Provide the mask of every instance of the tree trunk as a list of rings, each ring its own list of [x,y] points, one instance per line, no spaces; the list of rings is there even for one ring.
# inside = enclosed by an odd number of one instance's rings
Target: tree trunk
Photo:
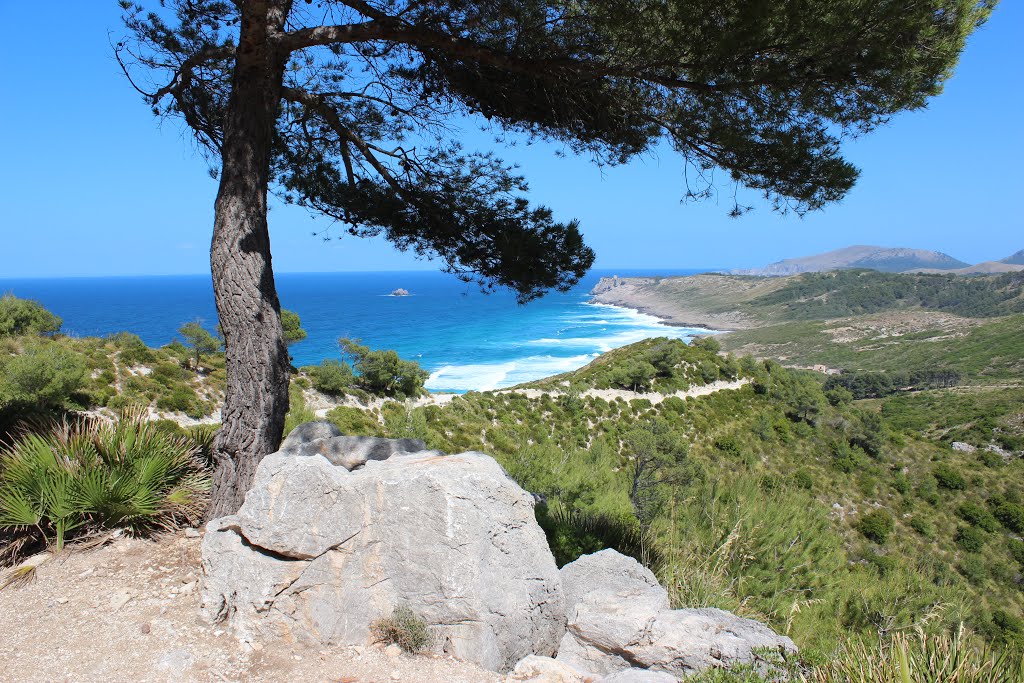
[[[227,381],[221,427],[212,446],[216,467],[207,519],[235,513],[243,501],[260,459],[278,449],[288,408],[289,361],[280,318],[280,308],[273,277],[267,216],[267,198],[272,147],[286,55],[278,54],[272,42],[273,33],[280,30],[287,5],[254,2],[243,6],[239,44],[224,129],[220,185],[215,206],[215,220],[211,251],[211,268],[218,315],[225,339]]]

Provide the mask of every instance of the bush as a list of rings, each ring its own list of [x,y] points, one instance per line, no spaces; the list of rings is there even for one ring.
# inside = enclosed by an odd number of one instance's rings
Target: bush
[[[419,653],[431,645],[433,638],[428,625],[425,621],[417,616],[408,607],[397,607],[390,617],[377,620],[371,626],[371,633],[376,641],[385,643],[398,645],[402,650],[411,653]]]
[[[912,529],[921,535],[927,538],[931,538],[935,532],[935,528],[933,524],[924,517],[916,516],[911,519],[909,523]]]
[[[341,406],[333,409],[326,414],[325,418],[336,425],[341,432],[346,435],[367,436],[377,436],[381,430],[381,426],[377,419],[369,412],[358,408],[346,406]]]
[[[934,469],[933,474],[937,482],[939,487],[951,490],[965,490],[967,483],[964,476],[947,464],[944,463],[939,465]]]
[[[177,437],[143,420],[141,411],[123,413],[117,423],[109,424],[83,418],[53,425],[45,434],[26,434],[0,453],[0,529],[61,548],[70,532],[85,533],[100,528],[123,526],[136,530],[172,527],[182,522],[194,523],[201,519],[210,483],[208,474],[197,455],[198,448],[187,439]]]
[[[154,352],[137,335],[126,332],[120,332],[110,337],[110,340],[116,345],[119,350],[119,357],[121,362],[129,366],[146,365],[154,362],[156,358]]]
[[[806,490],[812,490],[814,482],[812,476],[805,470],[801,469],[794,473],[793,478],[794,483],[798,488]]]
[[[660,557],[652,542],[641,530],[635,520],[603,514],[572,510],[558,504],[536,506],[535,512],[538,522],[544,531],[557,565],[561,567],[587,554],[591,554],[607,548],[611,548],[640,562],[649,567],[657,567],[660,563]]]
[[[87,364],[81,355],[51,342],[40,343],[25,346],[23,354],[0,360],[0,411],[9,406],[41,410],[61,406],[68,400],[71,394],[79,390],[84,384]]]
[[[985,537],[983,532],[979,529],[975,527],[960,527],[955,536],[953,541],[965,551],[971,553],[978,553],[983,549],[985,542]]]
[[[1004,526],[1011,531],[1018,533],[1024,532],[1024,506],[1015,503],[1003,502],[1000,504],[996,505],[993,511],[996,519]]]
[[[860,533],[873,542],[880,544],[885,544],[889,536],[894,529],[894,521],[891,515],[884,510],[878,509],[864,515],[856,522],[855,527]]]
[[[971,501],[960,504],[957,508],[955,513],[965,521],[986,531],[991,532],[998,530],[999,524],[993,514],[979,504]]]
[[[313,388],[323,393],[331,395],[342,395],[352,385],[354,378],[353,370],[349,364],[332,359],[325,359],[317,366],[309,366],[302,369],[307,373],[311,379]]]
[[[36,301],[17,298],[9,292],[0,297],[0,336],[37,335],[50,335],[58,332],[62,324],[62,319],[53,314]]]

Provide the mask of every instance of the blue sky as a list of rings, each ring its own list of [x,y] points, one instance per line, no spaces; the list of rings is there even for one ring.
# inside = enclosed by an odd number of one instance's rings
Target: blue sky
[[[863,169],[860,182],[843,202],[801,219],[773,213],[750,192],[740,196],[758,208],[740,219],[728,219],[729,199],[683,204],[682,163],[667,151],[620,168],[600,169],[581,159],[556,157],[557,147],[546,145],[499,150],[506,159],[521,163],[534,200],[551,206],[560,219],[578,218],[602,268],[747,267],[858,243],[938,249],[970,262],[1001,258],[1023,248],[1024,146],[1024,3],[1010,0],[999,6],[990,23],[973,37],[954,78],[927,110],[901,115],[887,127],[847,146],[847,156]],[[0,181],[4,199],[0,222],[0,278],[209,272],[207,257],[216,185],[178,123],[157,121],[124,79],[111,55],[107,33],[121,30],[115,0],[65,3],[29,3],[0,0],[5,20],[0,27],[0,125],[4,142]],[[385,241],[348,238],[325,243],[310,234],[328,224],[295,207],[275,206],[270,215],[275,267],[278,272],[415,269],[436,267],[393,250]],[[487,138],[468,131],[467,139],[486,146]],[[27,27],[47,27],[45,44],[39,43],[40,32]]]

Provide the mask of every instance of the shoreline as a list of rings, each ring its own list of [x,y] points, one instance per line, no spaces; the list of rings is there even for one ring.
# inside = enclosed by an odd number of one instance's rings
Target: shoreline
[[[687,322],[679,319],[674,315],[660,312],[649,307],[637,305],[629,305],[622,303],[613,303],[597,300],[598,295],[590,295],[591,299],[587,301],[585,305],[605,306],[630,311],[657,318],[660,324],[670,327],[700,330],[705,331],[709,334],[724,334],[734,331],[711,326],[705,323],[693,322]]]
[[[705,274],[681,277],[645,277],[603,278],[589,293],[588,303],[615,306],[659,318],[664,325],[707,330],[707,334],[720,334],[763,326],[760,321],[731,308],[729,304],[732,297],[722,297],[723,289],[719,280],[724,276]]]

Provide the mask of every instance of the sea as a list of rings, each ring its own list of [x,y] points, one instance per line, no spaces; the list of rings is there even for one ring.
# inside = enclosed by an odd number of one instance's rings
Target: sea
[[[403,358],[414,360],[431,373],[425,386],[432,392],[461,392],[498,389],[580,368],[602,353],[650,337],[664,336],[686,340],[707,330],[666,325],[656,317],[625,308],[591,303],[588,293],[602,276],[689,275],[706,270],[593,270],[568,293],[552,293],[527,305],[519,305],[507,290],[484,295],[478,287],[441,272],[280,273],[275,277],[282,306],[298,313],[309,337],[289,348],[295,366],[318,364],[324,358],[340,358],[339,337],[354,338],[371,347],[395,349]],[[198,318],[212,332],[218,323],[209,275],[203,275],[35,279],[0,279],[0,293],[11,292],[19,297],[37,300],[63,319],[62,333],[80,336],[104,336],[122,331],[135,333],[150,346],[163,346],[178,337],[177,328]],[[392,296],[393,290],[407,289],[409,296]]]

